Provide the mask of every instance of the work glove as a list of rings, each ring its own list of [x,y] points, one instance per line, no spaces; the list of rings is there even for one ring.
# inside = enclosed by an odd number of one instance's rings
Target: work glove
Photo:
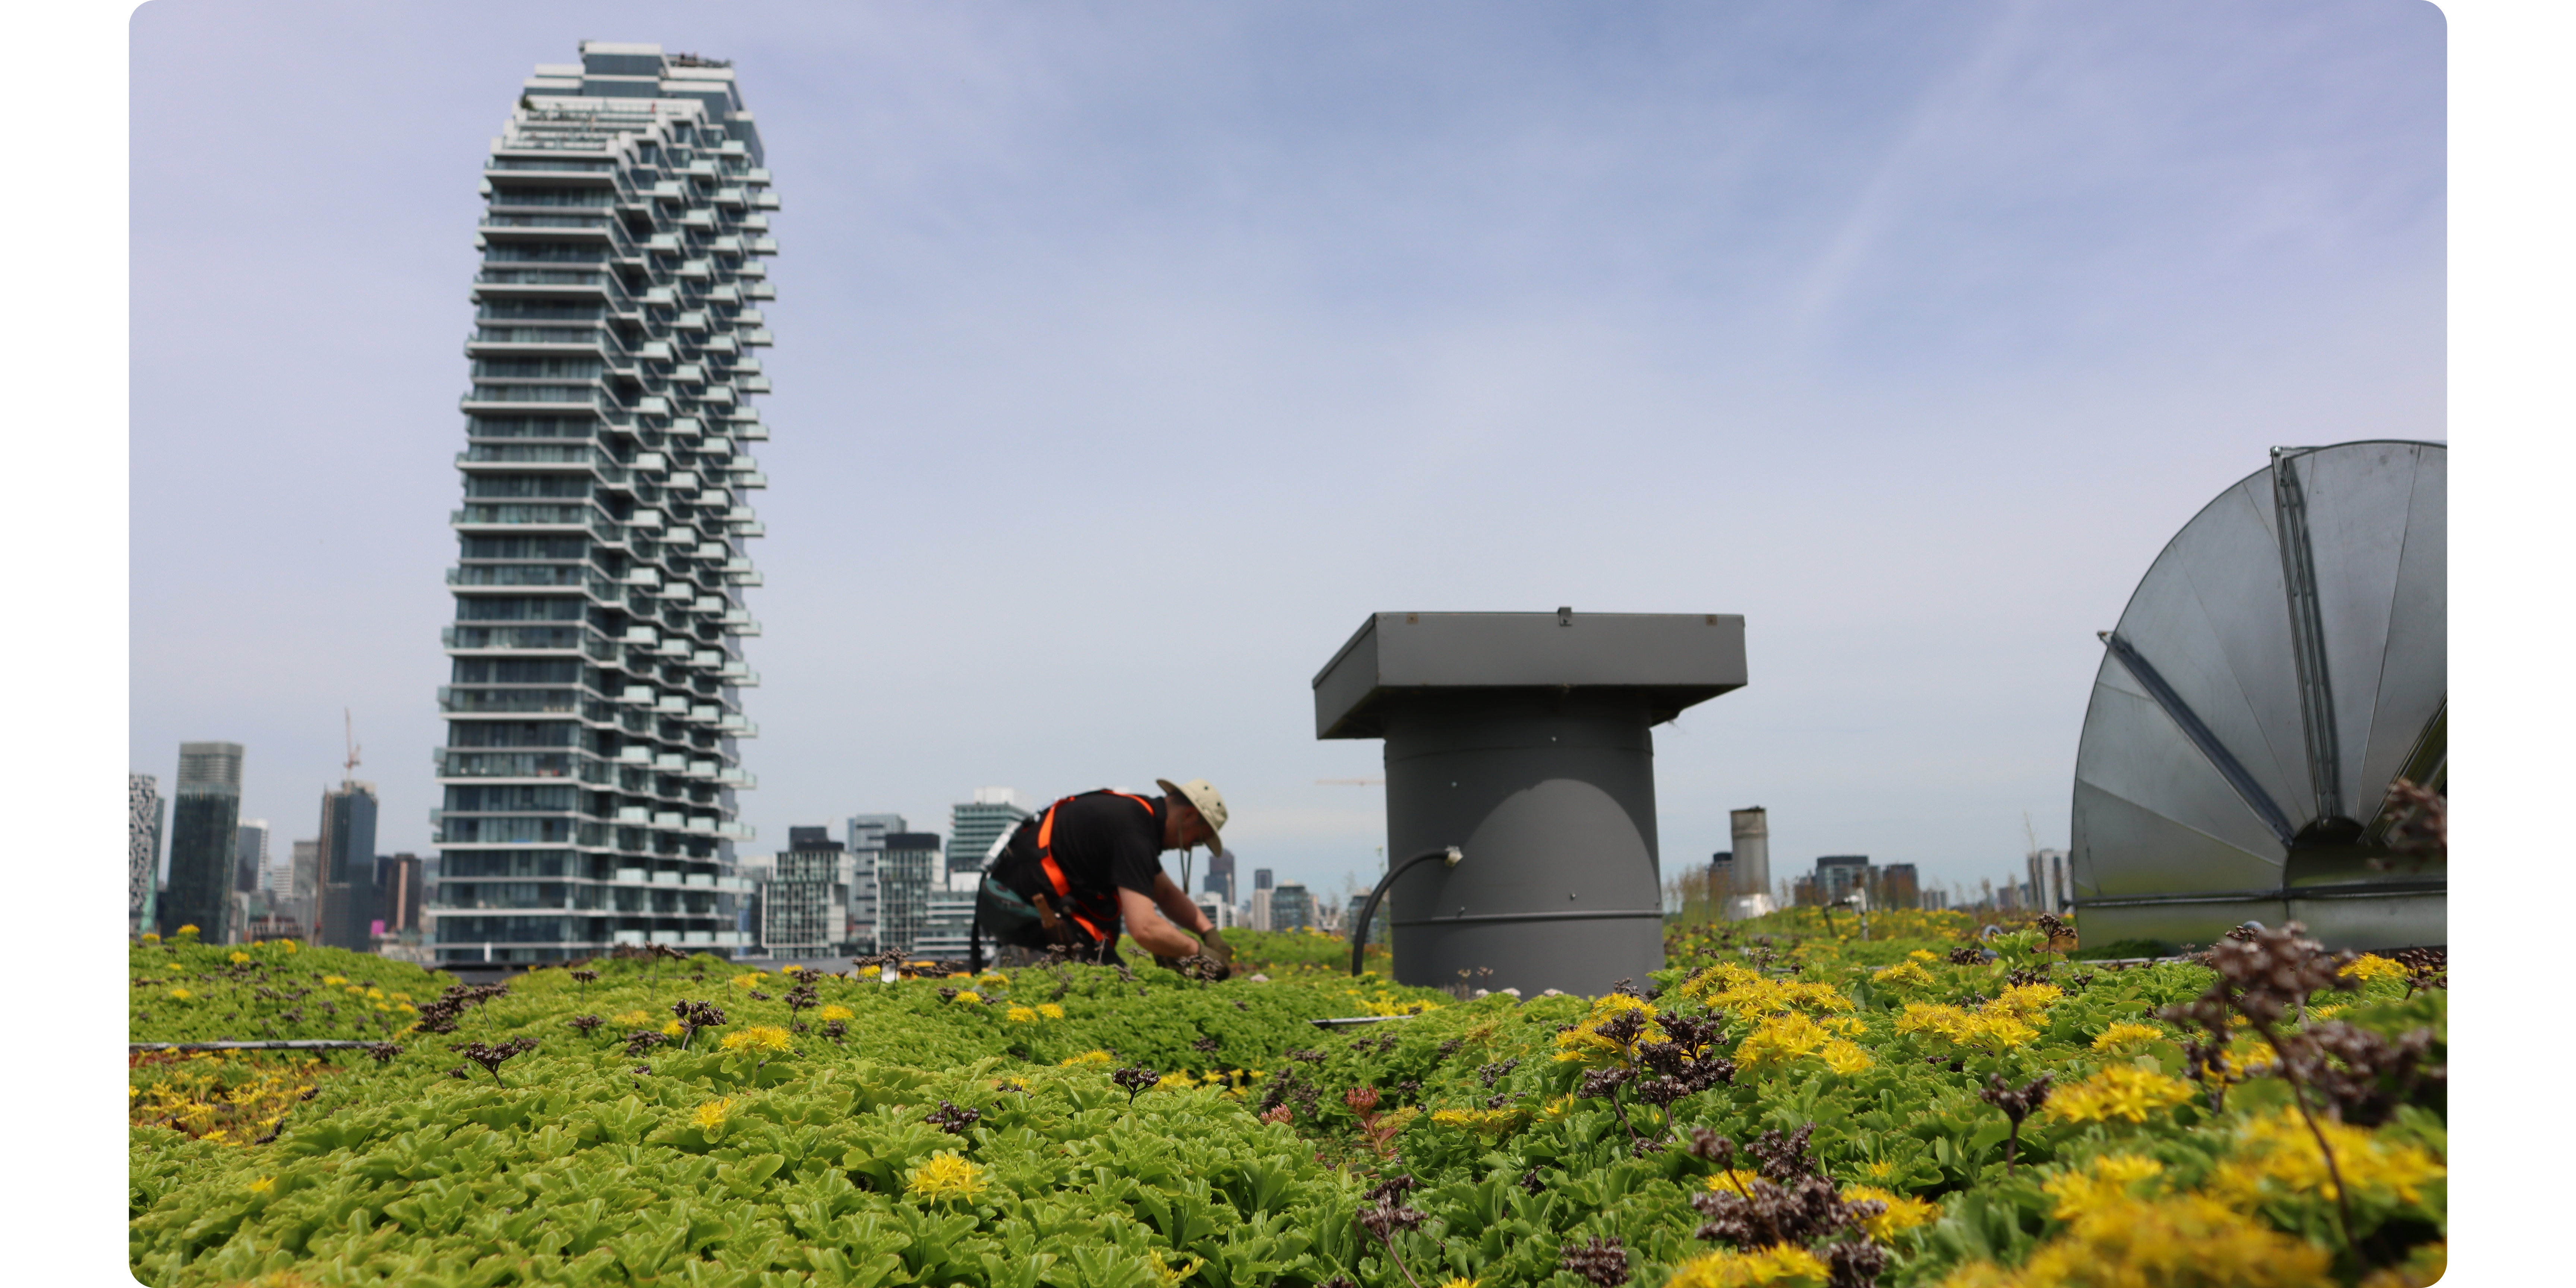
[[[1233,954],[1230,946],[1225,943],[1219,931],[1212,927],[1201,936],[1202,944],[1202,954],[1211,958],[1230,971]]]

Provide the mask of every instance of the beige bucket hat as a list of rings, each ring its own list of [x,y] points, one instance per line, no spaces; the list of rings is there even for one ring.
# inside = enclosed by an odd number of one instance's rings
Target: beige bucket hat
[[[1195,808],[1212,830],[1221,834],[1228,817],[1227,808],[1221,793],[1205,779],[1194,779],[1180,785],[1164,779],[1156,779],[1157,783],[1167,794],[1183,801]],[[1211,841],[1211,851],[1221,848],[1221,841]]]

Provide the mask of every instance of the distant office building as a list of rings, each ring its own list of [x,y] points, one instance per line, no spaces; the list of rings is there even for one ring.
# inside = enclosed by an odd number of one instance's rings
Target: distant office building
[[[928,928],[929,900],[941,853],[941,837],[933,833],[891,832],[884,835],[884,849],[878,863],[879,949],[917,955],[916,943]]]
[[[1800,874],[1791,879],[1792,902],[1794,906],[1807,907],[1817,906],[1826,901],[1820,895],[1821,888],[1816,876],[1812,874]]]
[[[970,890],[935,889],[928,895],[923,926],[909,951],[921,958],[955,961],[969,958],[976,903],[976,892]]]
[[[1317,928],[1316,905],[1310,893],[1301,883],[1284,883],[1272,888],[1270,904],[1271,930],[1299,930]]]
[[[1230,909],[1236,901],[1235,885],[1236,855],[1229,849],[1224,849],[1209,857],[1202,885],[1203,893],[1218,896]]]
[[[824,957],[844,954],[848,888],[843,879],[844,846],[829,839],[826,827],[790,827],[788,851],[776,855],[761,893],[763,924],[761,940],[773,955],[784,957]]]
[[[1874,871],[1866,855],[1820,856],[1816,861],[1815,876],[1821,901],[1830,904],[1838,901],[1857,889],[1865,891]]]
[[[406,853],[375,859],[375,886],[380,900],[376,920],[382,927],[375,933],[388,936],[416,935],[420,928],[420,912],[423,905],[424,866],[420,857]]]
[[[953,804],[951,832],[947,847],[947,869],[952,873],[981,872],[986,862],[1018,824],[1032,813],[1020,805],[1014,790],[1006,787],[977,788],[970,802]]]
[[[186,925],[196,925],[201,943],[227,943],[237,928],[228,924],[242,780],[243,747],[239,744],[222,742],[182,743],[170,845],[171,871],[156,913],[165,937]]]
[[[847,823],[847,855],[843,872],[850,889],[846,937],[855,955],[881,952],[882,866],[886,835],[910,831],[903,815],[891,813],[855,815]]]
[[[1895,908],[1916,908],[1922,906],[1916,865],[1909,863],[1884,864],[1879,870],[1873,902],[1881,906]]]
[[[374,784],[345,778],[337,788],[326,790],[322,801],[317,853],[320,870],[316,913],[317,937],[323,945],[365,951],[372,949],[371,927],[379,902],[373,879],[378,801]]]
[[[1221,931],[1235,928],[1237,924],[1233,905],[1217,891],[1211,890],[1197,896],[1193,902],[1216,930]]]
[[[2026,882],[2033,906],[2041,911],[2061,913],[2072,907],[2072,894],[2067,882],[2067,855],[2063,850],[2041,849],[2026,855],[2027,878]]]
[[[268,860],[270,828],[266,820],[248,820],[238,824],[233,889],[239,893],[258,893],[261,872]]]
[[[884,838],[890,833],[910,831],[903,815],[891,813],[853,815],[846,826],[848,848],[855,850],[868,850],[881,851],[884,847]]]
[[[1269,890],[1274,888],[1273,870],[1266,868],[1256,868],[1253,874],[1254,879],[1253,884],[1255,892]]]
[[[1937,887],[1928,887],[1921,890],[1921,901],[1919,906],[1928,910],[1942,910],[1949,907],[1949,895],[1947,890]]]
[[[764,955],[766,885],[774,876],[774,867],[769,857],[740,857],[732,867],[732,875],[742,893],[737,898],[733,924],[737,934],[736,944],[748,955]]]
[[[1729,870],[1732,886],[1730,893],[1739,895],[1772,893],[1772,879],[1768,863],[1767,812],[1759,806],[1730,811],[1731,848]]]
[[[1248,929],[1267,931],[1273,928],[1273,889],[1266,888],[1257,888],[1251,893],[1242,924]]]
[[[156,909],[160,870],[160,855],[167,803],[160,794],[156,775],[129,773],[129,934],[157,930]]]
[[[283,915],[290,915],[304,927],[300,938],[314,939],[316,903],[319,891],[319,839],[306,839],[291,842],[286,877],[282,892],[272,895],[273,905]]]

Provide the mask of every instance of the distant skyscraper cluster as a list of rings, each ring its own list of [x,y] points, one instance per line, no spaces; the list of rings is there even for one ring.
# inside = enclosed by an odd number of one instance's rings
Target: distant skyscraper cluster
[[[977,893],[983,874],[1013,832],[1035,813],[1010,788],[984,787],[951,807],[949,835],[910,831],[903,815],[890,813],[852,815],[838,841],[823,827],[791,827],[789,848],[767,858],[746,861],[740,869],[751,891],[740,923],[753,950],[781,958],[823,958],[894,951],[919,959],[954,961],[970,956]],[[1230,850],[1209,857],[1207,876],[1194,900],[1218,927],[1320,928],[1325,911],[1306,887],[1293,883],[1274,885],[1271,869],[1254,869],[1249,892],[1236,890],[1237,859]]]
[[[405,953],[416,938],[427,873],[414,855],[376,855],[376,794],[373,785],[348,779],[323,792],[317,838],[292,841],[284,858],[276,854],[268,821],[239,819],[247,754],[238,742],[180,743],[173,799],[162,798],[157,775],[129,774],[129,917],[133,932],[172,936],[191,926],[202,943],[244,943],[289,938],[366,951]]]

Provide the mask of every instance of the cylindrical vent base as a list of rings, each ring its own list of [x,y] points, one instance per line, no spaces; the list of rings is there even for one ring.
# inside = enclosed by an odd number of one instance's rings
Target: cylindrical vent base
[[[1384,734],[1390,857],[1456,844],[1467,856],[1455,869],[1428,863],[1401,878],[1389,895],[1397,977],[1405,984],[1440,987],[1468,980],[1475,987],[1601,995],[1623,978],[1639,983],[1663,964],[1661,898],[1649,716],[1642,702],[1610,691],[1490,690],[1413,696],[1389,710]]]

